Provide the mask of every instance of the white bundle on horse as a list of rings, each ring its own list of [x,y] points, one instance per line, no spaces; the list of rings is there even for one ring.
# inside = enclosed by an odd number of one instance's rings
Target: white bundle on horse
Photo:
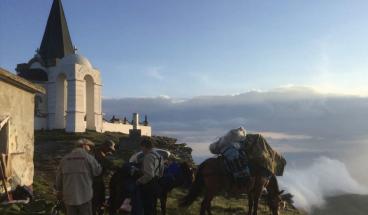
[[[211,153],[215,154],[219,154],[223,152],[224,150],[230,146],[233,146],[237,148],[240,148],[239,142],[245,141],[246,137],[246,130],[242,127],[239,128],[233,129],[228,132],[223,136],[221,137],[215,142],[211,144],[210,145],[209,149]]]
[[[138,164],[143,162],[144,156],[143,152],[141,151],[138,152],[134,154],[129,158],[129,162],[132,163],[136,163]],[[171,156],[171,152],[167,150],[155,148],[153,148],[153,152],[154,151],[161,155],[161,157],[165,160],[166,160]]]

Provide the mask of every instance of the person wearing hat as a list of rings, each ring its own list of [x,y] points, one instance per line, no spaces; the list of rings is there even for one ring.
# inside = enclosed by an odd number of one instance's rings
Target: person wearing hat
[[[93,184],[93,189],[94,193],[93,198],[93,214],[96,215],[103,214],[103,210],[102,207],[105,201],[105,188],[104,177],[107,176],[108,172],[116,170],[117,168],[114,164],[108,157],[108,156],[112,154],[116,151],[115,146],[115,142],[111,140],[106,140],[102,145],[95,150],[95,157],[97,161],[101,166],[102,168],[102,172],[98,176],[94,177]]]
[[[93,156],[89,154],[89,153],[94,146],[94,143],[87,139],[83,138],[76,141],[76,148],[62,158],[59,167],[57,171],[55,188],[57,192],[58,198],[64,202],[66,209],[67,215],[92,215],[92,203],[93,191],[92,189],[93,177],[97,176],[102,173],[102,168]]]
[[[137,179],[137,184],[139,188],[141,194],[141,200],[143,208],[144,215],[152,215],[157,214],[156,208],[157,200],[159,193],[159,178],[162,177],[164,169],[164,163],[163,159],[160,154],[153,150],[153,143],[151,138],[145,138],[140,142],[141,149],[144,155],[142,170],[142,176]]]

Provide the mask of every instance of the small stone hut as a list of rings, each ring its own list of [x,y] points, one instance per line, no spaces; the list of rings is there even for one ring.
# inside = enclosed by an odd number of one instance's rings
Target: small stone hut
[[[34,168],[33,158],[34,154],[34,126],[35,104],[35,99],[36,95],[40,95],[45,93],[45,89],[3,69],[0,67],[0,158],[3,171],[0,172],[0,179],[6,178],[7,186],[13,187],[20,185],[30,186],[33,184]]]

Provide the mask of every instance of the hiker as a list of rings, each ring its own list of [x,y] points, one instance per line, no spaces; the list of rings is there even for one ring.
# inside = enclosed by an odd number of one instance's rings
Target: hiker
[[[210,149],[211,153],[215,154],[219,154],[223,156],[227,170],[231,173],[235,181],[241,183],[246,181],[250,177],[250,172],[247,161],[247,157],[245,153],[240,149],[240,142],[245,141],[247,135],[246,131],[243,127],[239,127],[241,128],[231,130],[225,135],[215,142],[210,145]]]
[[[95,158],[102,168],[102,172],[98,176],[94,177],[93,182],[93,213],[94,215],[98,215],[103,214],[103,208],[102,208],[105,202],[106,195],[105,194],[105,186],[104,179],[107,175],[109,171],[113,171],[117,169],[117,168],[114,164],[108,157],[108,156],[112,154],[116,151],[115,147],[115,143],[111,140],[106,140],[100,147],[95,150]]]
[[[142,152],[144,153],[144,157],[142,169],[142,176],[137,179],[137,184],[139,188],[142,205],[143,207],[144,215],[154,215],[157,213],[156,209],[157,199],[159,195],[159,190],[160,190],[158,181],[161,176],[162,178],[164,168],[163,159],[160,154],[159,154],[153,150],[153,143],[151,138],[145,138],[140,142]]]
[[[56,188],[58,198],[64,202],[66,209],[67,215],[92,215],[92,198],[93,194],[92,185],[93,177],[100,175],[102,171],[102,168],[93,156],[89,154],[89,153],[94,145],[94,143],[87,139],[83,138],[76,141],[76,148],[71,152],[63,157],[61,161],[57,172],[55,189]]]

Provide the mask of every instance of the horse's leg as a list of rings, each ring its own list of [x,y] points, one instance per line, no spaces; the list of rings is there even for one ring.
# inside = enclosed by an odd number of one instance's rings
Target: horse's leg
[[[205,215],[206,213],[207,202],[206,198],[207,200],[207,195],[205,195],[204,199],[202,201],[200,211],[200,215]]]
[[[254,208],[253,211],[253,215],[257,215],[258,209],[259,200],[260,196],[258,193],[259,192],[255,193],[253,201],[254,205],[253,204]]]
[[[254,208],[253,211],[253,215],[257,215],[259,200],[261,196],[262,192],[266,182],[265,182],[263,178],[258,178],[256,181],[255,186],[253,192],[253,203]]]
[[[207,207],[207,211],[208,215],[212,215],[211,208],[211,203],[214,197],[214,196],[211,192],[208,196],[207,202],[208,200]]]
[[[108,207],[109,215],[114,215],[116,211],[115,207],[116,195],[114,191],[115,190],[110,188],[110,196],[108,202]]]
[[[253,200],[253,196],[251,192],[249,192],[248,197],[248,215],[252,215],[253,205],[254,201]]]
[[[213,214],[211,212],[211,202],[214,196],[213,194],[207,191],[201,204],[201,206],[200,215],[205,215],[207,211],[207,214],[209,215]]]
[[[167,192],[163,191],[162,195],[160,199],[161,207],[161,213],[162,215],[166,215],[166,208],[167,196]]]

